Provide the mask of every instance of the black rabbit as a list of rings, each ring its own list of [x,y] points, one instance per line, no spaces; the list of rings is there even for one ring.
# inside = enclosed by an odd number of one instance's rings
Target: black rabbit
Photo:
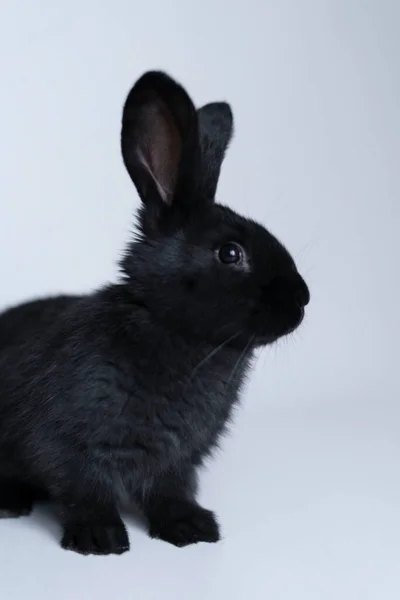
[[[138,80],[128,95],[123,111],[121,143],[124,163],[142,201],[138,219],[138,233],[122,257],[120,281],[87,296],[48,298],[10,309],[0,316],[0,516],[28,515],[35,501],[47,498],[59,505],[63,527],[62,547],[86,554],[119,554],[129,549],[128,536],[118,510],[123,502],[138,506],[148,521],[150,535],[179,546],[220,540],[216,516],[196,503],[196,472],[225,430],[256,349],[292,332],[302,321],[310,293],[287,250],[265,228],[214,201],[222,161],[232,135],[233,119],[228,103],[211,103],[197,110],[183,88],[162,72],[148,72]]]

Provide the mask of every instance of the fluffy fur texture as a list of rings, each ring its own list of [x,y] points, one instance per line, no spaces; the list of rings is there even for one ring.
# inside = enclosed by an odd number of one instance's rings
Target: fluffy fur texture
[[[137,504],[147,520],[150,535],[180,546],[202,541],[217,542],[220,535],[216,517],[196,502],[197,470],[219,441],[235,405],[255,348],[270,343],[294,330],[302,320],[310,294],[289,253],[265,228],[214,202],[214,197],[225,152],[232,136],[233,118],[228,103],[213,103],[196,110],[186,91],[164,73],[150,72],[142,76],[130,91],[123,110],[121,144],[124,163],[142,201],[136,238],[129,244],[121,262],[121,281],[86,296],[67,296],[38,300],[9,310],[0,315],[0,515],[4,517],[27,515],[36,501],[47,498],[59,505],[63,529],[62,547],[86,554],[121,553],[129,549],[128,535],[119,513],[120,504]]]

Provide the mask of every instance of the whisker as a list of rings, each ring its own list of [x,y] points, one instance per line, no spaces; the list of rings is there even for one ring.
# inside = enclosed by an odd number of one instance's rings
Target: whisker
[[[231,336],[210,352],[205,358],[201,360],[193,370],[190,376],[190,379],[198,370],[198,369],[214,356],[227,344],[234,339],[240,335],[241,331],[240,331]]]
[[[229,385],[231,381],[241,362],[253,341],[254,341],[255,335],[253,335],[249,340],[244,348],[241,353],[233,368],[230,376],[226,384],[226,388],[228,392]]]

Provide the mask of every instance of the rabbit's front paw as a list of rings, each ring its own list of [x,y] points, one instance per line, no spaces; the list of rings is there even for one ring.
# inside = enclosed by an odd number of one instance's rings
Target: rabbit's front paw
[[[122,523],[110,524],[93,523],[75,524],[69,523],[65,527],[61,544],[64,549],[71,550],[84,555],[98,555],[121,554],[129,550],[129,539],[124,524]]]
[[[13,518],[30,515],[35,501],[38,500],[42,500],[45,498],[45,494],[40,495],[39,491],[27,484],[21,483],[17,481],[0,480],[0,518]]]
[[[183,547],[192,544],[203,542],[214,543],[220,540],[219,526],[213,512],[191,503],[183,501],[174,501],[172,500],[163,506],[159,513],[150,520],[150,535],[151,537],[160,539],[179,547]]]

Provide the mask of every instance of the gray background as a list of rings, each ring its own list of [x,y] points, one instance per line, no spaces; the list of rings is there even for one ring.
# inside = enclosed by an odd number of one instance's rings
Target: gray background
[[[163,67],[187,86],[197,103],[227,98],[235,109],[237,134],[223,170],[219,199],[265,223],[292,251],[311,288],[312,298],[306,322],[297,334],[261,354],[229,439],[203,476],[202,502],[219,513],[225,534],[222,544],[179,549],[148,539],[143,531],[131,524],[132,552],[119,558],[83,558],[58,549],[59,526],[41,509],[32,518],[0,523],[1,594],[4,599],[125,598],[153,599],[254,598],[277,600],[399,599],[400,593],[400,426],[398,365],[399,313],[399,153],[400,2],[385,0],[215,0],[189,1],[85,0],[2,0],[0,11],[1,134],[0,139],[0,306],[55,291],[87,291],[115,277],[115,261],[129,234],[132,212],[139,202],[119,156],[119,125],[122,103],[131,84],[145,69]]]

